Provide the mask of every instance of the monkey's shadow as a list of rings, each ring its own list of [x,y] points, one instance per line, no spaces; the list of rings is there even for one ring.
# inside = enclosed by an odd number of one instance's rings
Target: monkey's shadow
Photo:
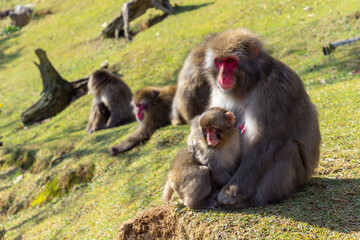
[[[20,57],[21,53],[24,48],[25,47],[20,47],[8,54],[3,53],[8,50],[11,46],[11,45],[8,41],[13,38],[16,38],[22,35],[21,34],[20,32],[15,32],[17,33],[14,33],[9,36],[3,37],[5,38],[0,39],[0,69],[4,68],[3,67],[2,65],[7,64],[12,61],[19,57]]]
[[[317,227],[323,227],[340,232],[360,231],[359,213],[360,205],[358,188],[360,184],[360,179],[341,179],[319,178],[314,178],[308,185],[300,189],[297,193],[293,194],[290,198],[279,204],[274,204],[264,207],[260,207],[236,210],[219,209],[219,211],[230,213],[242,213],[271,216],[272,215],[290,218],[296,221],[304,222]]]

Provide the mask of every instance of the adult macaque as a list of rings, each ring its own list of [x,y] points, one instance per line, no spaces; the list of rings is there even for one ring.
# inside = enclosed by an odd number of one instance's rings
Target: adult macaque
[[[188,207],[197,209],[202,208],[214,208],[217,204],[216,197],[218,192],[231,178],[240,164],[240,134],[238,130],[235,126],[235,116],[230,112],[220,108],[211,108],[204,112],[201,116],[196,118],[192,121],[191,132],[188,138],[188,148],[181,150],[175,158],[169,171],[163,194],[163,200],[167,202],[171,199],[173,191],[177,193],[182,202]]]
[[[98,130],[105,129],[106,127],[107,122],[110,116],[110,112],[109,111],[103,102],[100,102],[102,103],[92,105],[91,113],[89,118],[87,128],[87,132],[88,134]]]
[[[159,128],[170,124],[170,114],[172,102],[176,91],[176,86],[171,86],[162,88],[150,87],[146,87],[139,90],[134,94],[132,104],[134,107],[134,113],[137,119],[140,123],[139,127],[126,139],[118,145],[111,148],[110,151],[111,155],[115,156],[123,152],[127,151],[131,149],[140,143],[148,140],[155,131]]]
[[[205,56],[205,42],[191,51],[186,59],[179,75],[178,82],[178,86],[176,94],[173,103],[171,116],[172,120],[171,123],[174,125],[188,124],[194,117],[201,114],[205,110],[208,105],[210,94],[210,86],[206,78],[205,73],[203,69],[203,64]],[[211,35],[206,39],[210,38],[215,35]]]
[[[319,146],[321,141],[316,110],[305,90],[301,79],[288,67],[263,51],[262,44],[258,37],[249,31],[242,29],[231,30],[218,34],[207,42],[206,53],[205,70],[212,89],[210,107],[223,107],[234,113],[236,117],[236,125],[242,129],[243,135],[241,155],[242,162],[236,173],[226,185],[220,191],[217,198],[218,204],[230,207],[238,207],[259,206],[280,201],[301,186],[308,182],[318,164],[319,158]]]
[[[94,99],[92,105],[91,111],[87,128],[87,132],[89,133],[93,131],[102,129],[107,128],[111,128],[134,121],[136,120],[133,114],[133,109],[130,103],[132,97],[132,93],[130,89],[125,82],[124,82],[117,76],[111,73],[104,69],[95,71],[91,76],[89,80],[88,85],[89,92],[94,95]],[[107,110],[107,112],[111,114],[108,115],[106,124],[100,127],[101,126],[94,127],[93,124],[95,122],[97,114],[94,112],[99,108],[98,104],[104,104],[101,108],[105,114]],[[102,118],[97,120],[104,120]]]

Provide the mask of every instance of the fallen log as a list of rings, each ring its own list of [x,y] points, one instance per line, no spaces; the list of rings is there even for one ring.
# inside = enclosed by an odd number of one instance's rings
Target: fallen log
[[[130,0],[122,5],[121,15],[116,18],[101,32],[104,37],[114,37],[118,39],[120,35],[124,35],[128,40],[132,40],[129,32],[129,22],[137,18],[142,15],[150,8],[155,8],[160,10],[170,15],[170,14],[174,13],[174,8],[169,2],[169,0]]]
[[[40,64],[34,62],[40,71],[43,84],[43,89],[41,93],[41,98],[33,105],[21,114],[21,121],[27,126],[37,123],[54,116],[58,113],[65,109],[68,105],[87,93],[88,89],[87,84],[89,77],[79,79],[73,82],[69,82],[63,79],[50,62],[44,50],[37,48],[35,52],[40,61]]]

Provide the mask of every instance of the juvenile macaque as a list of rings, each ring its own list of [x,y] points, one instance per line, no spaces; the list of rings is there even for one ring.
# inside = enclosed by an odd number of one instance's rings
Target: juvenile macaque
[[[240,164],[240,134],[238,130],[235,126],[235,116],[230,112],[220,108],[211,108],[206,111],[200,116],[197,117],[192,121],[191,132],[188,138],[188,148],[180,151],[174,160],[168,174],[163,195],[163,200],[167,202],[171,199],[173,191],[177,193],[184,204],[191,208],[214,208],[217,204],[216,197],[218,192],[231,178]]]
[[[217,197],[218,204],[231,207],[238,207],[259,206],[280,201],[300,187],[308,182],[318,164],[319,158],[319,146],[321,140],[316,110],[304,88],[302,81],[289,67],[267,54],[262,47],[262,43],[256,35],[244,29],[224,31],[209,40],[206,45],[206,54],[204,66],[211,88],[210,107],[223,107],[234,113],[236,117],[236,125],[243,132],[242,137],[241,164],[227,185],[222,188]]]
[[[208,82],[203,68],[203,64],[205,56],[205,45],[204,43],[192,50],[186,59],[180,73],[178,80],[178,86],[172,108],[172,113],[171,117],[173,126],[174,125],[188,124],[196,116],[201,114],[205,110],[208,105],[210,94],[210,86]],[[209,39],[213,34],[207,38]]]
[[[140,143],[147,141],[155,131],[161,127],[165,126],[170,124],[170,114],[172,102],[176,91],[176,86],[170,86],[162,88],[150,87],[146,87],[139,90],[134,94],[132,104],[134,107],[134,113],[136,117],[140,124],[138,128],[126,139],[118,145],[111,148],[110,151],[111,155],[115,156],[123,152],[127,151],[131,149]]]
[[[131,105],[132,92],[125,82],[124,82],[117,76],[103,69],[94,72],[89,79],[88,86],[89,92],[94,95],[91,111],[87,128],[87,133],[106,128],[111,128],[134,121],[133,109]],[[106,119],[106,124],[100,124],[94,128],[93,123],[98,121],[102,122]],[[99,115],[94,113],[100,108],[103,114],[100,118],[96,119]]]
[[[106,127],[107,122],[110,116],[110,112],[109,111],[103,102],[101,102],[101,103],[93,105],[92,106],[91,113],[88,121],[87,132],[87,133],[91,133],[98,130],[105,129]]]

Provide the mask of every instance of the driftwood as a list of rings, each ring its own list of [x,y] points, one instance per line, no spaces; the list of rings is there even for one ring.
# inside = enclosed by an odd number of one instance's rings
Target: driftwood
[[[132,40],[129,32],[129,22],[137,18],[146,12],[150,8],[155,8],[163,11],[168,14],[173,14],[174,10],[172,6],[169,2],[169,0],[131,0],[122,5],[121,15],[114,19],[102,32],[103,37],[112,37],[119,38],[120,35],[124,35],[128,40]]]
[[[349,44],[360,40],[360,37],[354,37],[354,38],[338,41],[330,43],[327,45],[323,45],[323,53],[326,57],[326,55],[330,55],[334,50],[335,52],[336,47],[343,45]]]
[[[40,71],[43,82],[43,89],[41,93],[41,98],[33,105],[21,114],[21,121],[27,126],[44,120],[54,116],[58,113],[65,109],[68,105],[87,93],[88,89],[87,88],[88,77],[77,80],[73,82],[69,82],[63,79],[52,65],[47,56],[45,51],[38,48],[35,52],[40,61],[40,64],[34,62]]]

